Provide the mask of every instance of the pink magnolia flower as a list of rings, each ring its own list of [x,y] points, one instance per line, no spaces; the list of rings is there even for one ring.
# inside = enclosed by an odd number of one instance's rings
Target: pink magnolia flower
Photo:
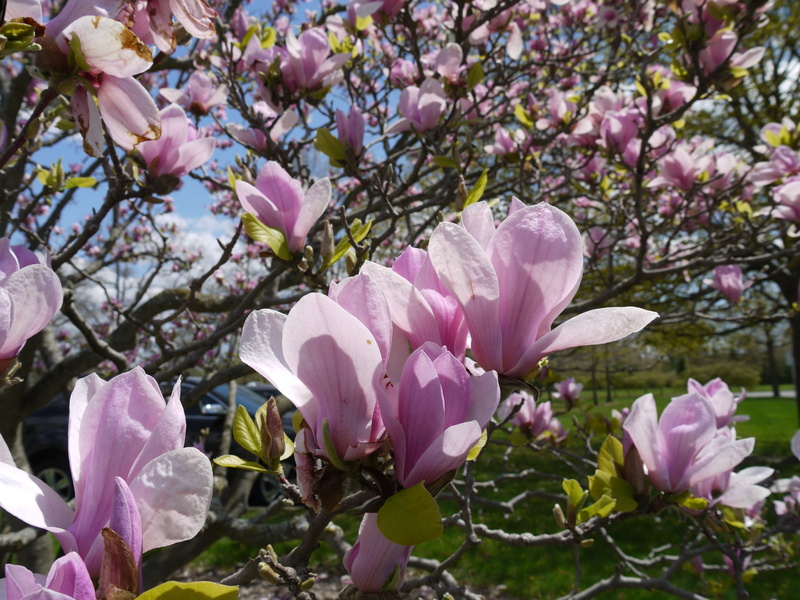
[[[277,142],[280,137],[291,130],[299,120],[297,112],[293,110],[288,110],[281,114],[272,109],[266,101],[257,101],[251,107],[252,114],[262,121],[267,132],[272,142]],[[225,127],[228,134],[234,139],[244,145],[258,152],[265,150],[267,146],[267,136],[258,129],[236,123],[228,122]]]
[[[800,222],[800,177],[792,177],[783,184],[773,189],[773,195],[777,205],[772,211],[772,215],[779,218],[795,222]]]
[[[326,210],[331,196],[331,183],[326,177],[318,181],[304,194],[300,183],[294,179],[276,162],[268,162],[258,173],[255,186],[240,180],[236,182],[236,194],[245,210],[253,214],[264,224],[278,229],[285,234],[289,251],[295,252],[303,248],[309,231]]]
[[[72,97],[72,109],[77,127],[84,139],[84,149],[90,156],[99,157],[103,155],[104,142],[101,124],[105,124],[112,139],[124,149],[129,150],[142,141],[157,139],[161,131],[159,113],[155,103],[145,88],[133,76],[143,72],[152,65],[152,56],[148,48],[123,24],[113,19],[95,16],[83,16],[65,26],[57,39],[59,47],[66,55],[69,50],[69,40],[76,36],[79,40],[84,63],[90,70],[82,72]]]
[[[0,316],[0,375],[8,368],[27,340],[45,328],[62,306],[63,292],[59,278],[48,265],[42,265],[34,253],[21,246],[11,246],[8,238],[0,238]]]
[[[96,594],[94,586],[85,564],[75,552],[70,552],[55,561],[46,577],[34,574],[24,566],[9,564],[5,565],[5,579],[0,579],[0,596],[8,600],[96,600]]]
[[[188,33],[196,38],[205,39],[213,38],[215,34],[214,21],[217,14],[204,0],[135,0],[133,4],[134,22],[132,29],[145,43],[155,45],[164,53],[170,54],[176,50],[176,41],[172,19],[173,14]]]
[[[717,428],[729,427],[733,422],[744,421],[750,419],[747,415],[733,416],[738,406],[746,397],[746,391],[742,389],[741,394],[736,398],[726,383],[719,378],[716,378],[703,385],[691,378],[688,381],[688,392],[694,392],[706,398],[712,407],[715,413]]]
[[[105,382],[94,374],[79,380],[70,398],[69,457],[76,496],[74,510],[55,492],[38,479],[14,466],[4,441],[0,441],[0,506],[26,523],[52,532],[67,552],[75,551],[83,558],[91,576],[98,576],[103,549],[101,530],[111,522],[113,513],[127,505],[125,495],[119,497],[117,477],[129,488],[140,518],[143,552],[192,538],[204,524],[212,493],[213,478],[208,458],[196,449],[183,447],[186,424],[180,397],[180,385],[176,384],[169,402],[165,403],[157,383],[139,367]]]
[[[445,349],[428,342],[412,353],[405,363],[398,386],[382,397],[380,404],[382,417],[393,448],[396,477],[401,486],[408,488],[421,482],[431,485],[448,472],[463,464],[470,450],[478,441],[501,396],[496,373],[488,372],[478,376],[470,376],[463,364]]]
[[[659,175],[649,182],[648,187],[664,187],[670,185],[682,190],[687,191],[692,188],[700,174],[707,168],[711,158],[707,156],[700,159],[692,156],[682,147],[678,147],[672,152],[661,157],[658,162]]]
[[[584,386],[580,383],[576,382],[574,378],[571,377],[553,385],[555,390],[554,397],[557,399],[564,400],[567,404],[571,406],[577,403],[580,394]]]
[[[384,430],[378,406],[379,399],[384,395],[385,367],[379,344],[372,332],[358,319],[333,300],[321,294],[309,294],[301,299],[287,315],[271,310],[254,311],[245,322],[240,343],[240,358],[277,387],[299,410],[308,426],[299,433],[300,444],[309,452],[330,459],[328,450],[333,449],[340,460],[347,461],[359,460],[376,450],[382,442]],[[328,427],[331,446],[326,446],[324,431]]]
[[[283,82],[290,91],[295,92],[302,90],[312,90],[321,86],[331,86],[339,74],[339,70],[352,56],[348,53],[340,53],[329,57],[331,50],[328,38],[321,28],[313,28],[302,32],[298,39],[291,31],[287,33],[285,53],[282,54],[281,69],[283,76]]]
[[[363,149],[363,142],[365,127],[365,120],[363,115],[354,104],[347,114],[337,108],[336,112],[337,134],[340,141],[348,147],[355,156],[359,156]]]
[[[461,72],[465,67],[462,66],[463,56],[463,50],[457,43],[449,43],[438,52],[434,65],[434,70],[446,80],[452,83],[457,83]]]
[[[137,149],[146,163],[150,178],[154,180],[165,175],[180,178],[204,164],[210,159],[215,147],[215,140],[211,137],[198,138],[196,130],[190,122],[182,108],[176,104],[172,104],[161,111],[162,133],[158,140],[142,142]]]
[[[436,127],[440,118],[445,112],[447,104],[444,88],[441,82],[435,79],[427,78],[420,87],[412,86],[406,87],[401,93],[399,103],[399,110],[402,118],[388,128],[387,133],[397,133],[405,131],[413,127],[417,131],[421,132],[430,130]]]
[[[194,114],[202,116],[208,114],[212,107],[226,102],[228,90],[226,85],[217,86],[203,71],[195,70],[191,74],[187,83],[182,90],[171,88],[160,88],[160,94],[170,102],[177,104]]]
[[[736,264],[715,267],[713,274],[713,279],[705,279],[703,283],[722,293],[732,304],[736,304],[741,300],[743,293],[749,286],[744,280],[740,266]]]
[[[510,419],[510,423],[520,429],[523,433],[531,438],[536,439],[549,433],[557,440],[565,438],[563,426],[553,415],[551,401],[537,403],[528,392],[513,392],[501,403],[497,413],[497,419],[501,422],[509,418],[513,411],[517,410]]]
[[[513,377],[526,377],[544,356],[562,349],[615,341],[639,330],[656,317],[656,313],[633,307],[596,309],[572,318],[551,331],[551,325],[577,292],[583,269],[583,245],[579,231],[572,220],[560,210],[544,203],[517,209],[496,230],[491,210],[485,202],[470,205],[462,214],[463,227],[450,223],[441,223],[432,234],[429,246],[430,259],[442,285],[457,301],[464,312],[472,340],[471,347],[474,357],[481,367]]]
[[[468,332],[463,312],[457,301],[443,287],[433,268],[427,252],[409,246],[394,263],[390,269],[369,261],[365,263],[361,273],[367,273],[380,287],[387,301],[392,321],[404,334],[412,348],[419,348],[427,341],[445,347],[459,359],[465,357]]]
[[[356,542],[346,553],[343,560],[345,567],[350,575],[354,585],[364,594],[375,594],[399,589],[404,581],[406,566],[413,547],[395,544],[384,537],[377,526],[377,513],[368,513],[363,516]]]
[[[755,441],[753,437],[735,441],[724,435],[717,435],[716,415],[708,400],[695,392],[674,398],[658,419],[655,401],[651,393],[636,400],[623,426],[626,437],[626,454],[630,443],[635,446],[646,468],[649,479],[658,490],[675,494],[680,493],[731,470],[753,451]]]

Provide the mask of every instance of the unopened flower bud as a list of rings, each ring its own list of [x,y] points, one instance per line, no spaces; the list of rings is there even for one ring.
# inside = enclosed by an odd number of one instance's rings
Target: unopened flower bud
[[[97,594],[98,600],[131,600],[137,596],[139,591],[138,578],[138,571],[132,551],[124,539],[115,531],[107,527],[101,531],[104,548],[100,571]]]
[[[259,416],[260,420],[260,431],[262,450],[262,457],[267,464],[272,465],[279,461],[285,450],[285,445],[284,436],[280,414],[274,396],[266,404],[266,409],[260,412]]]
[[[258,566],[258,571],[260,576],[267,581],[274,585],[278,583],[280,576],[271,566],[264,562],[260,562]]]
[[[320,252],[323,258],[327,259],[333,255],[335,247],[334,233],[332,225],[328,219],[326,219],[323,228]]]
[[[564,514],[562,509],[559,504],[555,504],[553,508],[553,515],[555,520],[557,524],[561,529],[566,528],[566,522]]]
[[[583,548],[589,548],[593,546],[594,544],[594,539],[585,539],[580,542],[580,546]]]
[[[634,498],[638,498],[646,494],[647,488],[647,477],[645,474],[642,460],[635,446],[631,445],[624,459],[624,474],[625,480],[632,486]]]

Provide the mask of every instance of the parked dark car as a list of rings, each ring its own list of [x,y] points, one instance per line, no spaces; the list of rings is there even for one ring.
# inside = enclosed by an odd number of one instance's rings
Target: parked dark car
[[[68,501],[74,497],[74,491],[68,457],[68,394],[62,391],[44,408],[25,419],[23,423],[23,439],[30,464],[35,474]],[[230,388],[228,384],[222,384],[206,392],[195,405],[185,409],[186,421],[186,446],[198,445],[202,441],[201,449],[212,457],[218,456],[227,411]],[[273,477],[265,475],[260,477],[254,485],[250,500],[252,504],[261,505],[275,497],[279,490],[277,483]],[[236,391],[236,403],[243,406],[252,417],[263,404],[267,398],[240,384]],[[199,384],[201,378],[189,377],[182,380],[181,391],[183,397]],[[282,419],[284,430],[290,438],[294,437],[292,422],[293,410],[283,413]],[[232,442],[231,452],[250,460],[254,458],[236,443]],[[278,397],[279,391],[268,385],[264,392]],[[171,392],[173,385],[166,385],[161,387],[167,398]],[[290,470],[287,465],[287,475],[291,476]]]

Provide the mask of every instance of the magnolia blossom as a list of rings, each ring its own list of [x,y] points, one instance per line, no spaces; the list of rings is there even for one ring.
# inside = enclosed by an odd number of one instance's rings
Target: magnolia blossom
[[[742,389],[741,394],[737,397],[731,392],[727,384],[719,378],[715,378],[704,385],[695,380],[690,378],[688,381],[688,392],[693,392],[702,396],[708,400],[714,411],[718,428],[729,427],[733,422],[744,421],[750,419],[747,415],[733,416],[740,402],[746,398],[746,391]]]
[[[0,316],[0,374],[6,370],[28,339],[42,330],[52,319],[61,306],[63,298],[63,291],[59,278],[48,265],[41,265],[35,254],[22,246],[11,246],[8,238],[0,238]]]
[[[744,281],[741,268],[738,264],[715,267],[713,274],[713,279],[707,279],[702,282],[723,294],[732,304],[736,304],[741,300],[743,292],[750,286]]]
[[[197,137],[197,132],[186,116],[182,108],[176,104],[172,104],[161,111],[162,134],[158,140],[143,142],[136,148],[147,164],[148,172],[152,180],[166,175],[175,178],[181,178],[192,170],[201,166],[209,160],[214,151],[216,141],[211,137]]]
[[[531,394],[524,392],[513,392],[500,405],[497,412],[497,418],[501,423],[510,417],[510,423],[519,428],[522,433],[534,439],[549,434],[557,440],[565,438],[565,432],[559,420],[553,416],[551,401],[536,403]]]
[[[364,116],[354,104],[347,114],[337,108],[336,112],[337,134],[340,141],[351,150],[355,156],[359,156],[363,149],[363,142],[365,127],[365,120]]]
[[[106,126],[111,138],[125,150],[130,150],[141,141],[158,139],[161,131],[159,113],[154,101],[142,84],[133,77],[147,70],[152,64],[151,51],[125,25],[113,19],[99,16],[83,16],[67,25],[57,38],[58,46],[64,54],[68,53],[70,40],[75,37],[79,38],[83,64],[89,68],[82,72],[72,96],[72,109],[77,127],[84,139],[84,150],[91,156],[102,157],[104,146],[102,124]]]
[[[96,593],[93,583],[85,565],[76,552],[70,552],[55,561],[46,577],[35,574],[23,566],[11,564],[5,564],[5,579],[0,581],[0,597],[9,600],[96,600]]]
[[[413,128],[417,131],[422,132],[434,129],[437,125],[440,118],[445,112],[447,105],[446,97],[443,85],[439,80],[428,78],[419,87],[413,86],[406,87],[401,93],[399,103],[399,110],[403,118],[393,124],[386,132],[391,133],[398,133]]]
[[[312,90],[321,86],[331,86],[339,75],[339,70],[352,56],[348,53],[340,53],[329,57],[331,49],[327,36],[321,28],[314,28],[303,31],[298,38],[291,31],[287,33],[285,53],[281,55],[281,70],[283,74],[283,82],[290,91],[295,92],[302,90]]]
[[[571,377],[555,384],[554,385],[555,392],[554,397],[558,399],[563,400],[570,406],[574,405],[578,400],[584,385],[575,381],[574,377]]]
[[[358,460],[377,450],[382,442],[384,430],[378,406],[379,400],[385,394],[384,385],[385,367],[379,344],[372,332],[358,319],[333,300],[320,294],[310,294],[303,297],[287,315],[271,310],[254,311],[248,318],[243,329],[240,345],[240,358],[268,380],[297,407],[308,427],[298,432],[299,446],[320,457],[350,461]]]
[[[255,186],[240,180],[236,181],[236,195],[246,211],[252,213],[264,224],[284,232],[290,253],[303,249],[309,231],[326,210],[331,196],[331,185],[327,177],[317,181],[307,192],[303,192],[301,183],[292,178],[277,162],[268,162],[258,173]]]
[[[413,352],[406,362],[397,388],[390,389],[380,402],[381,414],[392,444],[397,481],[406,488],[421,482],[431,485],[448,472],[460,466],[465,460],[470,450],[478,441],[501,396],[496,373],[488,372],[474,377],[470,376],[462,363],[448,351],[430,342]]]
[[[646,468],[649,479],[658,490],[677,494],[729,473],[737,465],[753,451],[755,438],[736,440],[726,433],[718,434],[717,422],[714,410],[706,398],[695,392],[671,399],[659,420],[654,398],[651,393],[636,400],[622,428],[625,433],[626,451],[631,444],[635,446]],[[743,487],[731,498],[732,506],[750,505],[763,498],[763,488],[753,489]]]
[[[398,545],[385,538],[377,527],[377,513],[368,513],[363,516],[356,541],[350,550],[346,552],[343,562],[355,586],[364,594],[375,594],[398,589],[404,581],[406,566],[413,547]]]
[[[172,19],[173,14],[186,31],[192,36],[202,39],[209,39],[215,36],[214,20],[217,13],[203,0],[135,0],[133,3],[134,21],[132,29],[145,43],[156,45],[161,51],[170,54],[176,50],[176,41]]]
[[[37,478],[15,467],[5,443],[0,437],[0,506],[26,523],[52,532],[67,552],[75,551],[84,559],[91,577],[98,576],[103,549],[101,530],[110,523],[116,511],[115,521],[124,521],[118,511],[127,512],[128,521],[136,511],[141,521],[132,525],[132,537],[141,536],[142,552],[192,538],[204,524],[212,493],[213,476],[208,458],[196,449],[183,447],[186,427],[184,413],[180,400],[180,383],[176,385],[166,405],[157,383],[139,367],[105,382],[94,374],[79,380],[70,398],[69,457],[76,497],[74,511],[58,494]],[[131,497],[135,503],[135,512],[130,507]]]
[[[463,227],[450,223],[441,223],[430,237],[429,252],[431,262],[443,286],[461,306],[470,332],[472,353],[480,366],[513,377],[524,377],[533,371],[544,356],[562,349],[615,341],[639,330],[656,317],[657,313],[633,307],[597,309],[572,318],[551,331],[551,325],[577,292],[583,269],[583,244],[579,231],[571,219],[559,209],[546,204],[518,208],[496,229],[491,211],[486,203],[475,203],[463,211]]]
[[[187,83],[182,90],[171,88],[160,88],[160,94],[169,101],[177,104],[197,115],[207,115],[213,106],[224,104],[227,100],[228,90],[226,85],[217,86],[203,71],[195,70],[191,74]]]

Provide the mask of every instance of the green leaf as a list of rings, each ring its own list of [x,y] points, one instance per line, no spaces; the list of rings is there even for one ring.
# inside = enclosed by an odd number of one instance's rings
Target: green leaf
[[[323,268],[326,268],[334,264],[343,257],[352,246],[348,237],[345,235],[337,243],[331,256],[325,259],[323,263]],[[362,224],[361,219],[354,219],[350,228],[350,232],[355,242],[357,243],[363,240],[367,235],[371,227],[373,221],[369,220],[366,224]]]
[[[139,596],[137,600],[238,600],[238,586],[227,586],[211,582],[181,582],[169,581],[145,592]]]
[[[397,544],[409,546],[418,544],[439,538],[443,530],[440,513],[436,502],[421,482],[410,488],[402,490],[388,499],[379,510],[377,517],[377,524],[382,534],[391,541]]]
[[[480,83],[484,80],[485,76],[484,70],[480,61],[473,63],[468,72],[467,79],[468,90],[472,90]]]
[[[93,177],[71,177],[66,180],[64,188],[68,189],[75,188],[87,188],[95,186],[97,184],[97,180]]]
[[[534,124],[527,112],[521,104],[517,104],[514,108],[514,114],[519,121],[524,125],[529,128],[533,128]]]
[[[680,494],[671,496],[669,500],[679,505],[692,510],[705,510],[708,506],[708,500],[702,498],[694,497],[688,490]]]
[[[585,522],[594,516],[602,517],[607,517],[614,509],[616,503],[615,500],[607,496],[603,496],[602,498],[593,504],[581,510],[578,515],[578,524]]]
[[[578,481],[573,479],[564,479],[561,486],[568,497],[569,504],[576,507],[579,510],[578,504],[583,502],[582,497],[584,492],[581,487]]]
[[[80,38],[74,34],[70,37],[69,46],[68,61],[70,65],[79,70],[84,71],[91,71],[91,68],[87,62],[82,52]]]
[[[459,163],[452,158],[447,156],[442,155],[438,155],[433,157],[433,163],[442,168],[452,168],[459,169],[460,167]]]
[[[620,441],[616,438],[609,435],[602,445],[598,457],[598,468],[612,476],[616,476],[618,472],[617,466],[622,467],[624,464],[623,447]]]
[[[267,49],[272,47],[275,43],[277,39],[277,31],[272,27],[267,27],[264,31],[262,35],[261,44],[262,49]]]
[[[476,459],[487,442],[488,436],[487,431],[483,430],[480,437],[478,441],[470,450],[466,459],[468,461],[472,461]]]
[[[284,260],[289,261],[293,259],[288,247],[285,234],[278,229],[266,225],[261,222],[252,213],[246,213],[241,217],[246,230],[251,239],[265,243],[271,248],[275,255]]]
[[[220,466],[231,468],[235,468],[266,473],[272,472],[260,464],[255,462],[245,460],[240,457],[233,455],[224,455],[217,458],[213,459],[214,463]]]
[[[332,135],[329,130],[323,128],[319,128],[315,140],[315,148],[330,158],[336,161],[344,161],[346,157],[346,147],[340,140]]]
[[[480,200],[486,188],[488,181],[488,170],[484,169],[484,170],[474,186],[468,195],[464,203],[464,208]]]
[[[240,405],[237,408],[233,424],[233,437],[241,446],[256,456],[261,457],[262,450],[260,433],[256,425],[251,418],[244,406]]]

